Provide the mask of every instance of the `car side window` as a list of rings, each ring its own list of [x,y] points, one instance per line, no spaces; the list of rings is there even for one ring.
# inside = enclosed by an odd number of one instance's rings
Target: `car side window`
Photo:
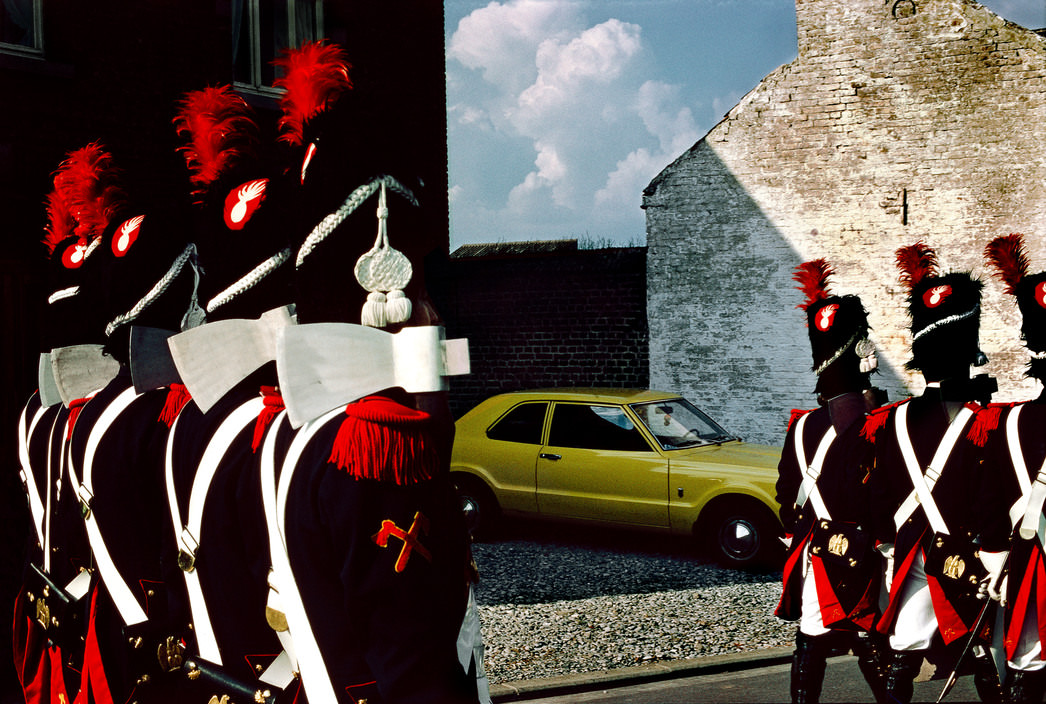
[[[554,407],[549,439],[549,446],[604,450],[633,451],[652,451],[649,445],[622,408],[614,406],[601,406],[559,403]]]
[[[494,440],[499,440],[540,445],[544,420],[548,405],[547,401],[546,402],[525,403],[515,407],[495,423],[487,432],[487,437]]]

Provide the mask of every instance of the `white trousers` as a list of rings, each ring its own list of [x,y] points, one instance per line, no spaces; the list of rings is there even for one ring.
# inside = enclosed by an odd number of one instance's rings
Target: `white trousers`
[[[932,640],[938,628],[929,587],[924,568],[925,560],[923,551],[917,547],[918,551],[905,578],[899,595],[900,603],[889,640],[890,648],[896,651],[923,650],[929,648]]]
[[[810,556],[810,547],[808,542],[804,549],[802,572],[803,576],[803,583],[801,597],[801,613],[799,625],[799,631],[808,636],[818,636],[826,634],[831,630],[824,626],[819,602],[816,589],[816,581],[813,574]]]

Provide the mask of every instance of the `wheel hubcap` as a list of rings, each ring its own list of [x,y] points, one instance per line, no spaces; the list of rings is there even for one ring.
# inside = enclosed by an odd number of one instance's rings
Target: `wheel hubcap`
[[[466,523],[471,531],[478,524],[480,516],[479,506],[472,496],[461,496],[461,504]]]
[[[724,552],[734,560],[744,560],[752,558],[758,551],[760,542],[758,533],[751,521],[741,518],[736,518],[727,522],[720,531],[720,544]]]

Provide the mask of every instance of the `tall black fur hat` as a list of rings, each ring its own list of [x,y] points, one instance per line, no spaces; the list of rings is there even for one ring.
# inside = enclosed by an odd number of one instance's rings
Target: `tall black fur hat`
[[[295,158],[288,171],[300,182],[300,205],[290,231],[298,247],[295,263],[295,299],[299,322],[371,322],[368,311],[384,310],[390,323],[434,323],[435,314],[424,292],[422,267],[425,256],[434,249],[439,225],[431,220],[436,209],[425,206],[433,194],[426,194],[418,156],[407,149],[401,135],[394,134],[370,102],[357,96],[349,76],[350,66],[340,46],[321,41],[284,51],[276,63],[284,72],[277,84],[287,91],[281,101],[281,138]],[[410,262],[410,272],[390,295],[365,287],[344,274],[376,247],[376,235],[385,225],[375,218],[376,207],[387,215],[388,246],[379,256]]]
[[[907,303],[911,321],[912,359],[907,363],[906,368],[920,371],[929,382],[954,377],[969,378],[969,366],[981,366],[988,361],[979,347],[980,302],[983,284],[968,273],[955,272],[939,274],[936,252],[921,242],[897,249],[896,261],[900,274],[900,282],[909,292]]]
[[[174,332],[202,323],[203,315],[196,298],[199,278],[195,245],[187,240],[191,231],[188,209],[166,194],[152,199],[139,198],[119,212],[105,232],[97,255],[99,268],[104,271],[104,290],[95,297],[104,301],[106,349],[110,355],[123,362],[127,361],[129,331],[133,325],[158,328]]]
[[[1025,375],[1041,380],[1046,379],[1046,272],[1029,274],[1029,265],[1023,235],[1019,233],[1012,233],[992,240],[985,248],[985,256],[996,270],[995,275],[1005,283],[1005,293],[1014,296],[1022,316],[1021,336],[1032,356]]]
[[[228,85],[190,91],[182,96],[173,124],[183,143],[179,150],[185,159],[192,191],[194,239],[205,276],[201,280],[200,299],[209,319],[255,317],[268,310],[291,302],[291,252],[287,239],[287,218],[298,208],[279,173],[272,153],[262,148],[261,134],[253,112],[241,96]]]
[[[46,297],[41,303],[42,332],[40,345],[41,351],[77,344],[102,342],[105,315],[97,295],[97,283],[104,279],[97,256],[104,232],[115,213],[126,202],[126,194],[119,185],[119,177],[110,153],[97,141],[68,153],[54,174],[54,188],[46,199],[48,220],[43,241],[48,253],[46,273]]]
[[[829,277],[834,273],[825,259],[817,259],[798,265],[793,276],[805,298],[800,307],[805,310],[813,360],[813,370],[818,377],[816,391],[823,394],[830,385],[832,392],[837,393],[847,390],[859,391],[870,387],[869,375],[877,366],[873,345],[868,339],[869,325],[866,312],[859,297],[855,295],[833,295],[828,288]]]

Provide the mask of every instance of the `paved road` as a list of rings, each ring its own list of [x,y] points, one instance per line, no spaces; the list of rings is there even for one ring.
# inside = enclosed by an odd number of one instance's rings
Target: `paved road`
[[[701,674],[613,687],[608,684],[589,683],[590,689],[585,689],[583,683],[575,681],[573,691],[549,689],[545,697],[540,690],[515,694],[502,692],[494,699],[497,704],[518,701],[530,704],[662,704],[713,702],[717,704],[769,704],[789,701],[790,665],[776,658],[767,665],[751,668],[729,669]],[[821,703],[843,702],[854,704],[874,704],[874,700],[857,667],[856,658],[848,655],[830,659],[821,699]],[[978,698],[971,677],[961,678],[945,699],[946,703],[977,702]],[[914,702],[935,702],[943,686],[943,679],[916,683]]]

